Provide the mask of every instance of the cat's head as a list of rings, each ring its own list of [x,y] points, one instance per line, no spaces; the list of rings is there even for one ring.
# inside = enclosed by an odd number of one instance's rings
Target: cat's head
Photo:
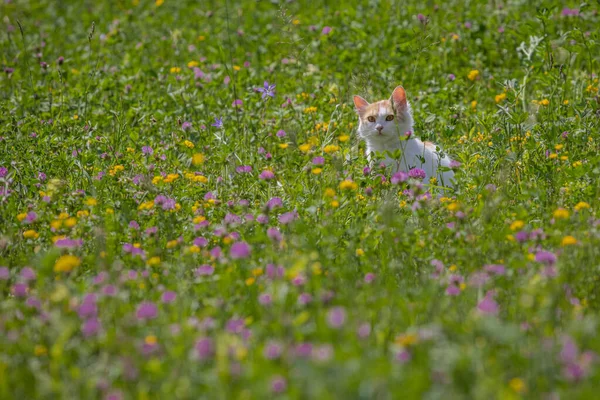
[[[389,99],[370,103],[360,96],[354,96],[354,102],[359,118],[359,123],[358,134],[367,141],[388,141],[393,138],[397,138],[407,132],[412,130],[412,118],[410,105],[406,98],[406,93],[402,86],[397,86]]]

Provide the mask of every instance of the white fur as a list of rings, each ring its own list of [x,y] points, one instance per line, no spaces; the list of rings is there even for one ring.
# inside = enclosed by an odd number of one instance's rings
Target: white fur
[[[453,187],[454,172],[450,171],[438,171],[438,165],[449,167],[451,160],[447,155],[441,156],[436,150],[426,147],[424,142],[414,136],[413,129],[412,111],[408,101],[405,108],[393,121],[385,121],[389,111],[384,107],[379,106],[379,114],[374,122],[359,120],[358,135],[365,140],[367,157],[371,160],[374,153],[389,151],[393,152],[398,149],[402,149],[402,156],[399,161],[386,156],[384,162],[386,166],[392,166],[392,174],[401,171],[407,172],[414,167],[423,169],[427,177],[422,181],[427,184],[432,176],[438,177],[436,185]],[[380,134],[375,127],[379,124],[384,126]],[[406,139],[406,132],[411,132],[410,139]]]

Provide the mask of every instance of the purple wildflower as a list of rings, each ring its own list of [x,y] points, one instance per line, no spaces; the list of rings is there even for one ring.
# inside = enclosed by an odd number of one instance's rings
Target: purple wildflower
[[[142,154],[147,155],[152,155],[154,152],[152,148],[153,147],[147,146],[143,146],[142,149]]]
[[[246,258],[250,256],[251,250],[250,246],[245,242],[241,241],[242,242],[237,242],[232,245],[230,251],[230,255],[232,259],[239,259]]]
[[[328,311],[327,317],[327,321],[330,327],[337,329],[341,327],[345,322],[346,318],[346,310],[342,307],[335,307]]]
[[[140,320],[147,320],[156,318],[158,314],[158,310],[155,304],[151,302],[147,301],[140,303],[137,309],[136,313],[136,317]]]
[[[216,127],[218,129],[222,129],[223,127],[223,121],[222,117],[218,118],[219,117],[215,117],[215,122],[210,126]]]
[[[262,93],[262,99],[266,98],[267,96],[274,97],[275,95],[274,88],[275,90],[276,85],[271,85],[266,81],[264,81],[264,87],[262,88],[258,88],[257,91]]]
[[[391,183],[395,185],[401,182],[403,182],[407,180],[409,176],[410,175],[402,171],[400,171],[396,173],[391,177]]]
[[[212,339],[210,338],[204,337],[197,340],[194,347],[196,356],[201,360],[204,360],[212,357],[215,351],[215,347]]]
[[[411,178],[422,180],[423,179],[427,176],[426,175],[425,171],[419,168],[414,168],[409,171],[408,176]]]
[[[269,170],[265,170],[259,175],[259,179],[266,180],[274,179],[275,177],[274,173],[271,171]]]
[[[492,296],[492,292],[487,292],[485,298],[478,303],[477,308],[482,314],[487,315],[496,315],[499,311],[499,306],[495,301]]]

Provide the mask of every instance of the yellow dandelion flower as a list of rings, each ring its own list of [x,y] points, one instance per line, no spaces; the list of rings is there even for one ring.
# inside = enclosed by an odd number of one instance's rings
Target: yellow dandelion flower
[[[93,206],[97,205],[97,201],[96,199],[92,197],[88,197],[85,201],[85,205],[89,206]]]
[[[281,143],[277,146],[279,146],[279,148],[283,149],[287,149],[289,145],[288,143]]]
[[[192,157],[192,164],[196,166],[201,164],[204,163],[205,159],[204,155],[201,153],[195,153]]]
[[[204,35],[199,35],[197,38],[198,41],[202,41],[206,40],[206,36]]]
[[[565,246],[574,245],[578,242],[576,238],[572,236],[568,235],[563,238],[561,242],[561,246]]]
[[[348,135],[342,135],[338,137],[338,140],[341,142],[347,142],[350,138],[350,136]]]
[[[509,385],[510,388],[517,393],[522,393],[526,391],[526,387],[525,383],[522,379],[518,378],[514,378],[510,380]]]
[[[325,153],[330,154],[337,152],[340,148],[339,146],[331,144],[324,147],[323,150]]]
[[[457,202],[451,202],[451,203],[447,205],[447,209],[452,212],[458,210],[460,208],[460,204]]]
[[[69,228],[70,228],[76,225],[77,221],[77,218],[73,217],[70,217],[64,221],[64,225]]]
[[[200,248],[200,247],[196,245],[193,245],[188,248],[189,252],[195,254],[199,253],[201,249]]]
[[[495,96],[495,102],[498,103],[499,103],[505,100],[507,96],[506,93],[502,93]]]
[[[54,267],[54,272],[69,272],[80,265],[81,261],[79,257],[72,255],[64,255],[56,260]]]
[[[513,222],[512,222],[510,226],[510,228],[512,231],[519,230],[523,228],[525,224],[524,223],[522,220],[517,220]]]
[[[358,186],[356,182],[349,180],[344,180],[339,184],[339,188],[342,190],[356,190]]]
[[[551,102],[547,99],[543,99],[539,101],[538,104],[544,106],[548,106],[550,103]]]
[[[27,230],[23,232],[23,237],[27,239],[36,239],[39,237],[39,233],[34,230]]]
[[[188,68],[193,68],[198,66],[200,64],[196,61],[191,61],[187,63]]]
[[[478,102],[476,100],[472,100],[474,101],[471,101],[471,108],[474,109],[477,107]]]
[[[156,0],[155,3],[155,4],[158,8],[160,6],[164,3],[164,0]]]
[[[365,253],[363,249],[359,248],[355,251],[356,256],[360,257],[364,255]]]
[[[300,20],[298,19],[294,19],[292,22],[293,25],[298,25],[300,24]]]
[[[304,143],[306,144],[303,144],[298,147],[301,152],[305,153],[309,151],[310,151],[311,147],[312,146],[308,143]]]
[[[334,200],[330,203],[331,207],[335,208],[339,207],[340,203],[336,200]]]
[[[192,141],[186,140],[182,143],[187,147],[189,148],[193,148],[195,147],[194,143],[190,142]]]
[[[158,341],[157,337],[154,335],[149,335],[145,337],[145,343],[149,345],[155,345]]]
[[[154,257],[149,258],[147,262],[148,265],[150,266],[154,266],[159,265],[161,261],[160,257],[156,256],[152,256]]]
[[[249,286],[253,285],[255,282],[255,278],[253,277],[249,277],[251,278],[247,278],[245,282],[246,285]]]
[[[570,214],[569,211],[563,208],[559,208],[553,212],[553,217],[556,219],[565,219],[569,218]]]
[[[179,73],[181,72],[181,68],[179,67],[171,67],[170,69],[170,73],[175,74],[175,73]]]
[[[469,80],[474,81],[479,77],[480,73],[478,70],[471,70],[468,74],[467,76]]]
[[[166,247],[169,249],[176,247],[178,245],[178,241],[176,240],[170,240],[172,241],[168,241]]]
[[[313,168],[311,172],[316,175],[318,175],[322,173],[322,168]]]
[[[590,205],[588,203],[584,202],[580,202],[576,204],[574,208],[577,211],[579,211],[583,209],[589,209],[590,207]]]
[[[325,196],[328,197],[334,197],[336,194],[335,190],[331,188],[327,188],[324,193]]]
[[[25,213],[21,213],[17,215],[17,220],[20,222],[24,220],[26,218],[27,214]]]

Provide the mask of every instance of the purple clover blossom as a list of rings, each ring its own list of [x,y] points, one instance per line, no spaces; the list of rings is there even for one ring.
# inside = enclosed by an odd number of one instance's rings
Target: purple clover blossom
[[[138,320],[147,320],[156,318],[158,314],[158,310],[155,304],[151,302],[146,301],[139,304],[136,312],[136,316]]]
[[[479,302],[477,306],[478,311],[485,315],[494,315],[498,314],[499,310],[499,306],[493,298],[493,295],[491,291],[488,291],[484,299]]]
[[[269,170],[265,170],[259,175],[259,179],[264,180],[268,180],[273,179],[275,178],[275,174],[271,171]]]
[[[212,339],[204,337],[197,340],[194,347],[196,355],[200,360],[205,360],[213,356],[215,350],[215,346]]]
[[[267,229],[267,236],[271,239],[277,242],[280,242],[283,238],[282,234],[281,233],[277,228],[273,227]]]
[[[252,171],[252,166],[248,165],[247,166],[243,165],[236,167],[236,172],[239,173],[251,173]]]
[[[338,329],[342,327],[346,320],[346,310],[342,307],[335,307],[328,311],[327,317],[327,321],[329,326],[333,328]]]
[[[196,276],[203,276],[212,275],[214,272],[214,267],[210,265],[206,264],[198,267],[194,272]]]
[[[223,118],[221,117],[215,117],[215,122],[210,126],[216,127],[218,129],[222,129],[224,127],[223,124]]]
[[[173,291],[167,291],[163,293],[161,297],[161,301],[166,304],[168,304],[173,302],[176,300],[177,294]]]
[[[186,121],[182,123],[181,127],[183,131],[187,131],[191,129],[192,128],[192,124],[193,123]]]
[[[325,161],[324,157],[314,157],[312,161],[313,165],[324,165]]]
[[[298,218],[298,214],[296,211],[292,211],[280,215],[278,219],[281,224],[288,224]]]
[[[324,35],[328,35],[332,30],[332,28],[328,26],[324,26],[326,27],[323,27],[321,34]]]
[[[548,266],[554,266],[557,260],[557,259],[556,255],[551,252],[545,251],[541,251],[537,252],[535,256],[535,261],[544,264]]]
[[[408,172],[408,176],[411,178],[422,180],[423,179],[426,177],[426,174],[424,170],[419,168],[413,168]]]
[[[45,181],[47,179],[47,175],[46,174],[42,172],[38,172],[38,180],[43,181]]]
[[[249,257],[251,253],[251,249],[249,245],[245,242],[241,241],[242,242],[237,242],[232,245],[230,251],[230,255],[232,259],[240,259]]]
[[[410,175],[402,171],[400,171],[396,173],[391,177],[391,183],[395,185],[401,182],[403,182],[407,180],[409,176]]]
[[[142,154],[147,155],[152,155],[154,152],[152,148],[153,147],[147,146],[143,146],[142,149]]]
[[[271,85],[266,81],[264,81],[264,87],[262,88],[258,88],[257,91],[262,93],[262,99],[266,98],[267,96],[274,97],[275,95],[274,88],[275,90],[276,85]]]
[[[283,205],[282,199],[278,197],[273,197],[266,203],[266,207],[268,210],[272,210],[279,207],[282,207]]]
[[[280,138],[282,138],[286,136],[286,132],[283,130],[281,129],[277,131],[276,136]]]

